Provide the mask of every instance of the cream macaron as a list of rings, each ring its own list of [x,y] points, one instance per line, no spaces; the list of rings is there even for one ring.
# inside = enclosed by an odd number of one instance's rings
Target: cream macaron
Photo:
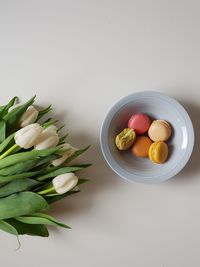
[[[170,137],[172,133],[172,128],[170,124],[167,121],[163,120],[154,120],[150,126],[148,132],[149,137],[154,141],[167,141]]]

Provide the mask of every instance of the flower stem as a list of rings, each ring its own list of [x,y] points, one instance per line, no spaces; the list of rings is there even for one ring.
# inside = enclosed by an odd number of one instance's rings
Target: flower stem
[[[16,144],[13,145],[13,146],[6,151],[1,155],[0,154],[0,159],[2,159],[6,157],[7,156],[16,149],[20,147]]]
[[[55,190],[53,186],[52,187],[45,189],[41,191],[37,192],[38,194],[43,195],[50,193],[55,192]]]

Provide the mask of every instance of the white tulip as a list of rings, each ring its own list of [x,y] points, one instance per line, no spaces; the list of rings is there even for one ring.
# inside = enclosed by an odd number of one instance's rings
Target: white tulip
[[[56,159],[51,162],[52,165],[54,166],[58,166],[62,164],[65,160],[74,154],[77,150],[78,149],[74,147],[67,143],[66,143],[62,145],[62,148],[67,149],[69,149],[63,153],[61,158]]]
[[[53,135],[57,135],[57,127],[53,125],[51,125],[49,126],[43,130],[43,133],[47,133]]]
[[[35,122],[38,116],[39,112],[35,107],[31,105],[32,106],[29,106],[20,119],[19,122],[20,127],[24,127],[31,124]],[[16,108],[17,107],[21,106],[21,104],[18,104],[11,106],[8,111],[9,112]]]
[[[49,136],[45,139],[41,141],[34,146],[36,150],[40,150],[49,148],[54,147],[56,147],[57,143],[58,145],[59,139],[57,136],[51,135],[53,136]]]
[[[35,124],[31,124],[19,130],[15,133],[14,139],[16,144],[22,148],[28,149],[35,145],[35,143],[39,136],[41,135],[42,131],[43,128],[37,123],[33,123]]]
[[[57,132],[57,128],[55,126],[51,125],[42,131],[42,132],[36,141],[34,148],[38,150],[45,149],[53,147],[57,147],[56,146],[59,142],[59,138]]]
[[[38,116],[39,112],[34,106],[29,106],[25,112],[20,119],[20,126],[23,127],[24,127],[35,122]]]
[[[59,175],[52,180],[53,186],[54,186],[54,190],[59,194],[63,194],[69,191],[75,187],[77,185],[78,181],[78,177],[73,173],[64,173],[66,174]]]

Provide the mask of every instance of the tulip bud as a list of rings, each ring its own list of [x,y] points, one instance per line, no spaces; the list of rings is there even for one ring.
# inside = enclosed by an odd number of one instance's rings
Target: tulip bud
[[[78,177],[73,173],[64,173],[66,174],[59,175],[52,180],[53,186],[54,186],[54,190],[59,194],[63,194],[67,192],[76,186],[78,182]]]
[[[50,148],[52,147],[56,147],[59,141],[59,138],[57,132],[57,128],[54,126],[52,125],[45,129],[44,129],[38,139],[36,140],[35,149],[39,150],[44,149]]]
[[[31,124],[35,122],[37,118],[39,113],[37,109],[33,106],[29,106],[20,119],[19,122],[20,127],[24,127]],[[9,112],[16,108],[17,107],[21,106],[21,104],[18,104],[11,106],[8,111]]]
[[[61,158],[56,159],[51,162],[52,165],[54,166],[58,166],[62,164],[65,160],[74,154],[77,150],[76,148],[67,143],[66,143],[62,145],[62,148],[67,149],[69,149],[63,153]]]
[[[41,134],[43,128],[37,123],[33,123],[35,124],[31,124],[19,130],[15,133],[14,139],[16,144],[21,147],[26,149],[30,148],[35,145],[35,143],[38,138]]]
[[[23,127],[24,127],[35,122],[37,118],[39,113],[37,109],[35,107],[31,106],[30,105],[20,119],[20,126]]]
[[[50,136],[50,134],[53,135],[57,135],[57,127],[55,125],[51,125],[49,126],[43,130],[43,133],[48,133]]]

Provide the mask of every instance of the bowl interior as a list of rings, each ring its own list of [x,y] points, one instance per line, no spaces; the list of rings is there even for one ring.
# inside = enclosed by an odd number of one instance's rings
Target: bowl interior
[[[158,94],[158,95],[148,93],[147,95],[132,95],[119,102],[112,108],[104,122],[107,126],[104,130],[107,149],[104,151],[104,155],[110,166],[121,176],[129,180],[134,180],[144,182],[157,182],[168,179],[176,174],[186,163],[191,153],[192,140],[192,124],[186,112],[178,102],[166,96]],[[169,156],[167,161],[163,164],[154,164],[147,158],[139,158],[132,155],[131,150],[125,151],[120,151],[116,148],[114,140],[117,134],[127,126],[128,120],[133,113],[145,113],[149,115],[151,119],[163,119],[167,121],[172,125],[173,131],[173,135],[167,143],[169,147]]]

